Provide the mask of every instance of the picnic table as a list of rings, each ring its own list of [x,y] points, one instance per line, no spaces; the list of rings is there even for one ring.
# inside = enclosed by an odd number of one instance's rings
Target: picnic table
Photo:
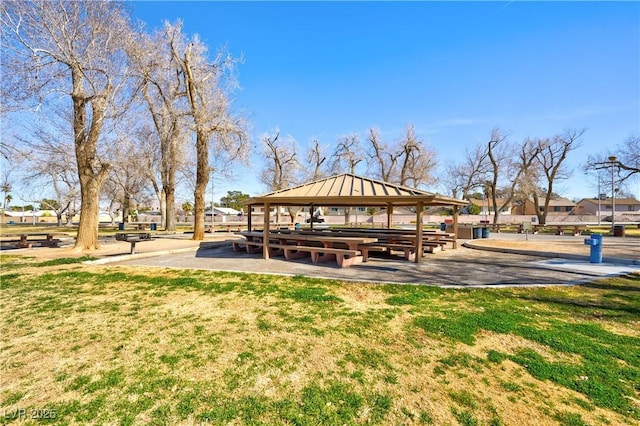
[[[417,253],[418,236],[406,230],[383,230],[367,229],[367,231],[344,229],[300,230],[281,229],[269,233],[269,256],[283,256],[287,259],[293,259],[311,255],[313,263],[336,259],[339,265],[343,267],[362,262],[366,262],[372,252],[384,252],[391,255],[394,250],[402,252],[406,260],[415,260]],[[422,236],[422,256],[426,253],[433,253],[443,250],[448,242],[456,243],[449,233],[438,231],[425,231]],[[245,250],[249,253],[260,253],[264,248],[264,234],[260,231],[236,232],[246,240],[232,243],[234,251]]]
[[[547,228],[555,229],[555,235],[563,235],[567,234],[575,236],[581,236],[582,232],[587,230],[587,226],[571,224],[560,225],[559,223],[555,225],[532,225],[533,233],[536,234],[542,229]],[[522,233],[525,231],[525,227],[522,223],[518,227],[518,233]]]
[[[14,243],[15,248],[31,248],[33,243],[39,243],[41,246],[54,248],[59,247],[60,239],[54,237],[57,235],[53,233],[18,233],[16,234],[6,234],[2,235],[3,242],[7,242]],[[4,238],[12,238],[14,239],[7,240]],[[34,238],[32,237],[45,237],[43,238]]]
[[[406,230],[400,229],[368,229],[363,232],[361,230],[338,228],[336,229],[328,229],[316,232],[312,231],[290,231],[305,234],[311,233],[350,237],[359,237],[366,236],[379,239],[374,243],[364,244],[359,246],[359,251],[361,249],[365,263],[369,256],[369,252],[385,252],[390,255],[392,251],[403,251],[405,260],[415,260],[415,256],[417,251],[417,235]],[[435,253],[445,249],[448,242],[455,243],[455,239],[452,238],[451,234],[440,231],[432,230],[424,230],[422,237],[422,246],[423,254],[428,253]]]
[[[314,264],[335,260],[339,267],[348,267],[364,261],[361,249],[361,245],[377,242],[377,238],[366,236],[355,237],[326,234],[320,232],[311,234],[295,232],[276,232],[269,233],[269,241],[270,255],[282,255],[288,260],[309,256]],[[243,242],[233,242],[233,251],[240,251],[244,248],[248,253],[258,253],[264,246],[264,233],[257,231],[247,231],[235,233],[247,239]]]

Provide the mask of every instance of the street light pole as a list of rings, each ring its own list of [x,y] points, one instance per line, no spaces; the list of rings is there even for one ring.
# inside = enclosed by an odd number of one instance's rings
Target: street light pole
[[[215,168],[211,166],[210,170],[211,176],[211,194],[212,198],[211,207],[211,215],[212,221],[211,219],[212,231],[211,231],[213,234],[215,225],[214,220],[214,178]]]
[[[617,157],[615,156],[610,156],[608,158],[611,164],[611,179],[612,201],[612,231],[611,231],[613,234],[615,227],[615,195],[614,172],[614,167],[616,163]]]
[[[601,224],[601,178],[599,173],[598,175],[598,226],[602,225]]]
[[[615,223],[615,200],[616,194],[615,181],[615,177],[614,172],[616,166],[620,167],[620,162],[618,161],[616,156],[609,156],[608,161],[604,162],[595,163],[596,167],[594,168],[597,170],[611,168],[611,187],[612,209],[612,223],[611,232],[614,233]]]

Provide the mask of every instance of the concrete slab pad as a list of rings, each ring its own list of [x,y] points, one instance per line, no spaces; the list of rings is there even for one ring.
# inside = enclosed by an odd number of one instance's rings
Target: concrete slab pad
[[[585,261],[558,258],[550,259],[530,262],[538,266],[545,267],[550,269],[566,271],[572,271],[591,274],[599,276],[612,276],[623,275],[633,273],[640,273],[640,265],[609,263],[592,263]]]

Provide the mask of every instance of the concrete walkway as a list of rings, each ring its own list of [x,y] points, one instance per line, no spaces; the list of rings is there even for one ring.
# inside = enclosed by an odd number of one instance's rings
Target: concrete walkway
[[[112,238],[103,240],[100,249],[89,254],[100,259],[89,263],[171,268],[248,272],[293,275],[368,282],[403,283],[449,287],[488,287],[511,286],[566,285],[582,283],[609,276],[640,272],[640,238],[604,237],[604,264],[592,264],[588,262],[590,248],[583,243],[585,237],[492,233],[488,239],[461,241],[465,246],[455,250],[451,249],[427,256],[418,264],[398,258],[373,258],[368,262],[348,268],[339,268],[333,263],[314,265],[307,259],[288,261],[278,257],[266,260],[257,255],[232,252],[231,241],[239,238],[231,233],[206,234],[206,241],[192,241],[190,235],[180,234],[169,235],[158,233],[153,240],[137,243],[135,255],[129,255],[130,245],[124,242],[117,242]],[[68,246],[60,248],[37,248],[2,251],[5,254],[26,255],[44,259],[79,256]]]
[[[229,240],[236,237],[230,235],[217,241],[195,242],[193,247],[144,253],[142,244],[138,255],[107,257],[95,263],[111,263],[136,266],[245,272],[292,275],[369,282],[402,283],[448,287],[488,287],[511,286],[568,285],[583,283],[604,277],[632,273],[640,273],[640,259],[608,256],[606,263],[592,264],[588,262],[589,247],[584,246],[583,238],[545,236],[534,241],[528,240],[526,249],[517,248],[518,234],[501,234],[486,240],[473,240],[457,250],[449,249],[426,257],[418,264],[398,258],[373,258],[368,262],[348,268],[339,268],[333,263],[313,265],[308,258],[289,262],[281,258],[262,259],[260,255],[232,252]],[[627,243],[632,247],[640,244],[638,239],[623,239],[626,240],[607,244],[616,244],[616,254],[628,254]],[[557,247],[564,247],[565,257],[558,257]],[[575,254],[579,249],[585,254]]]

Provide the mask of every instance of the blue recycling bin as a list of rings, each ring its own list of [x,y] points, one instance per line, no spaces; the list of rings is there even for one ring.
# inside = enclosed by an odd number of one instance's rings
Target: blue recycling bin
[[[472,229],[473,239],[477,239],[481,238],[482,233],[480,227],[473,227]]]
[[[118,225],[118,230],[124,230],[125,228],[125,224],[124,222],[120,222]]]
[[[481,233],[482,238],[489,238],[489,228],[485,227],[483,227]]]
[[[445,232],[446,230],[446,223],[442,222],[444,223],[440,223],[440,231]]]
[[[157,224],[154,222],[153,221],[150,225],[150,230],[152,231],[156,231],[157,229]]]
[[[299,223],[295,223],[294,227],[296,231],[297,230],[300,230],[301,228],[301,224]]]
[[[590,246],[590,263],[602,263],[602,234],[591,234],[590,238],[584,239],[584,244]]]

